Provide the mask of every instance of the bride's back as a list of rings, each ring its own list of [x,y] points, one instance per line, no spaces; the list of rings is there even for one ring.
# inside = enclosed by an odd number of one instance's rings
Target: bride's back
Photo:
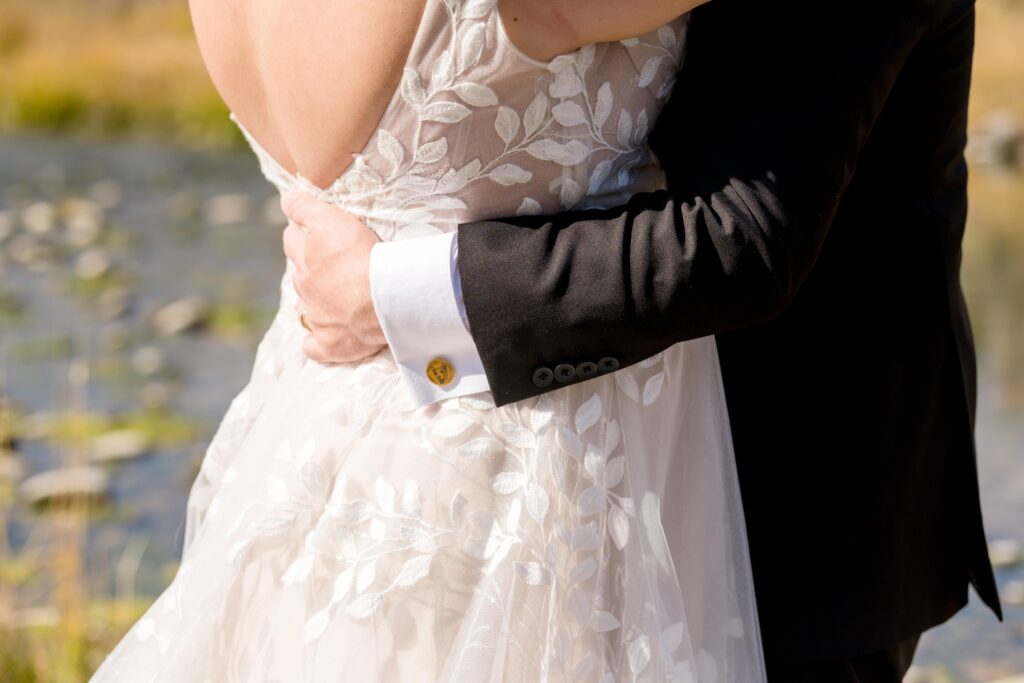
[[[191,0],[191,6],[196,35],[211,78],[228,106],[276,160],[289,171],[298,170],[317,185],[326,185],[342,171],[370,137],[401,77],[401,67],[413,41],[426,0],[323,0],[319,2],[282,3],[275,0]]]

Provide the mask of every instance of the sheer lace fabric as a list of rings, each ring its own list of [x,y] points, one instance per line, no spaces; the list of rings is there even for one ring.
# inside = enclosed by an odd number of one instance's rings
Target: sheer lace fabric
[[[173,582],[105,660],[94,681],[673,681],[707,683],[756,683],[764,678],[743,521],[716,348],[712,337],[679,344],[634,366],[498,409],[487,392],[413,408],[387,349],[361,363],[324,367],[304,357],[290,262],[281,283],[281,308],[258,347],[250,380],[229,405],[189,495],[183,561]],[[454,229],[467,220],[619,203],[633,193],[661,187],[664,178],[645,141],[683,57],[685,17],[636,40],[590,46],[545,63],[526,57],[509,42],[493,0],[428,0],[400,85],[369,144],[326,191],[282,169],[243,128],[265,174],[280,190],[300,186],[362,218],[383,239],[402,239]]]

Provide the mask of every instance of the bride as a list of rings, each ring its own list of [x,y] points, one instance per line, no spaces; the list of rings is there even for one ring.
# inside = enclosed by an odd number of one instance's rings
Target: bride
[[[305,357],[294,263],[289,260],[281,285],[280,309],[258,348],[250,379],[233,400],[209,447],[189,496],[182,563],[172,583],[103,662],[93,681],[677,681],[707,683],[756,683],[764,677],[743,520],[716,349],[711,337],[678,344],[644,362],[498,408],[487,391],[416,406],[388,348],[359,363],[321,365]],[[664,180],[645,138],[670,91],[682,58],[687,15],[699,0],[573,0],[553,4],[535,0],[348,0],[284,4],[267,0],[192,0],[194,23],[208,70],[269,179],[279,190],[304,189],[364,220],[382,241],[449,232],[467,220],[618,204],[633,193],[657,189]]]

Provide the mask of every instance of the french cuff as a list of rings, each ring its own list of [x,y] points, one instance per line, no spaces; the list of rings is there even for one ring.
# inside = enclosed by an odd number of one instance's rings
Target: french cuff
[[[490,389],[475,343],[460,312],[461,308],[458,298],[454,255],[455,231],[432,236],[378,242],[371,248],[369,272],[371,295],[377,316],[405,386],[418,407],[446,398],[486,391]]]

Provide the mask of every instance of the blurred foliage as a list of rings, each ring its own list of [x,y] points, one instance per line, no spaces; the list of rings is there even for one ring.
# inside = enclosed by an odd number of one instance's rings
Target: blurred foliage
[[[242,143],[242,138],[228,118],[228,111],[208,78],[193,35],[187,3],[162,1],[128,2],[65,0],[4,0],[0,8],[0,133],[25,130],[48,132],[75,132],[96,136],[157,135],[181,142],[218,146]]]
[[[1024,0],[982,0],[976,4],[977,25],[970,113],[972,120],[977,121],[998,110],[1007,110],[1015,114],[1018,120],[1024,120]]]

